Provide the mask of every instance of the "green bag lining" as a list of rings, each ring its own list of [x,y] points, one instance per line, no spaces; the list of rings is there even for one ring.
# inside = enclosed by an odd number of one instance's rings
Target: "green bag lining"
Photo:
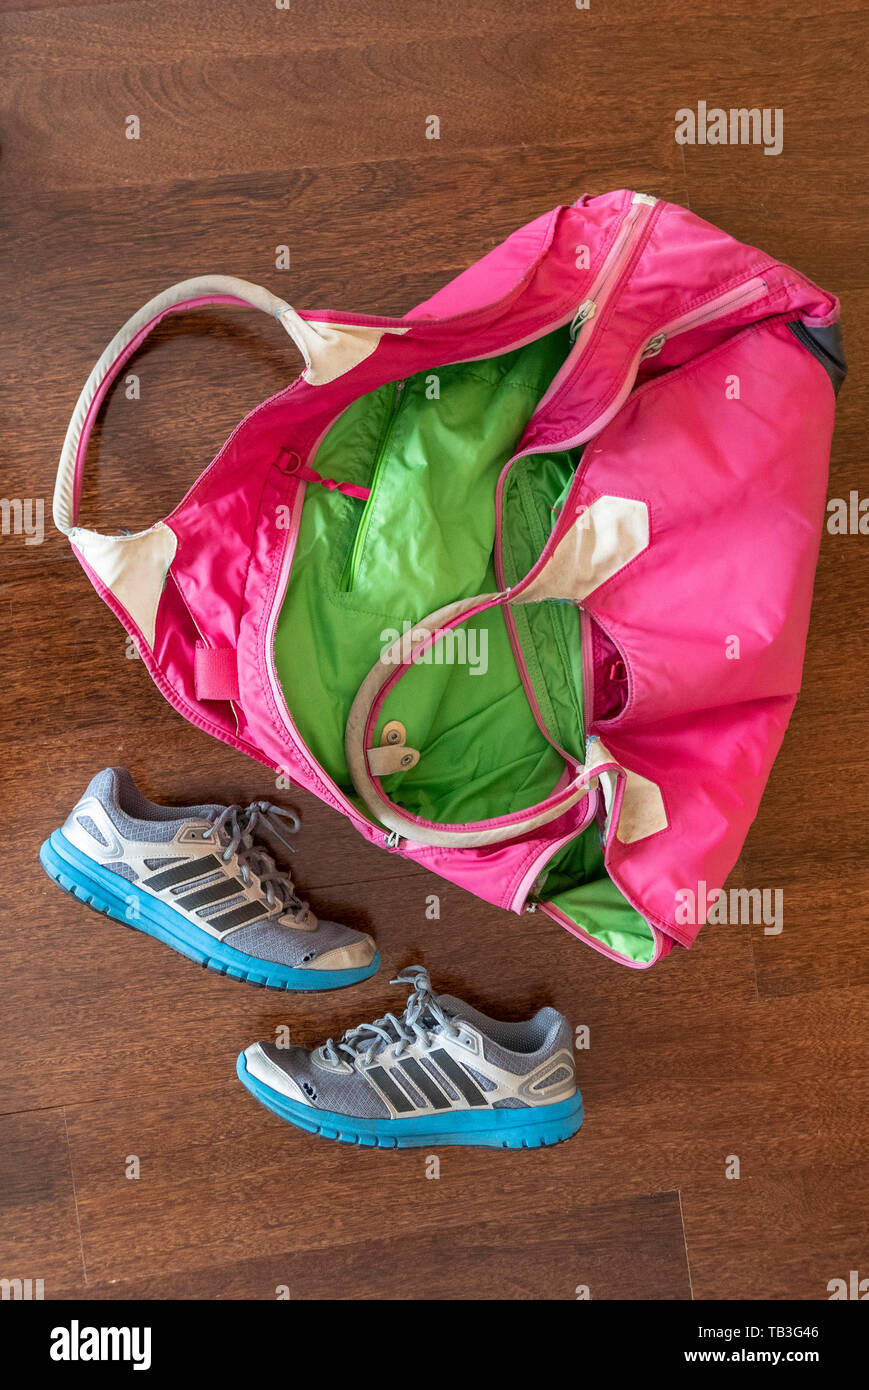
[[[536,896],[553,904],[580,928],[608,948],[638,964],[648,964],[654,959],[656,944],[651,929],[646,921],[626,900],[606,872],[601,842],[594,826],[585,832],[550,860]]]
[[[570,349],[565,328],[500,357],[440,367],[360,397],[335,422],[317,451],[315,465],[321,476],[373,488],[367,503],[311,484],[307,489],[291,575],[276,627],[274,665],[299,731],[316,759],[360,810],[343,751],[346,719],[359,686],[387,641],[446,603],[498,589],[493,562],[496,483],[544,392]],[[383,779],[389,796],[413,815],[441,823],[465,823],[518,812],[550,796],[564,770],[563,758],[538,728],[516,666],[502,608],[495,608],[462,625],[472,661],[446,665],[436,645],[430,661],[412,665],[385,701],[375,736],[390,718],[405,724],[408,745],[421,751],[416,768]],[[549,601],[512,610],[535,698],[552,739],[580,760],[584,754],[580,617],[574,605]],[[578,462],[578,454],[532,455],[514,464],[504,488],[502,533],[505,582],[514,584],[537,560]],[[591,826],[557,857],[568,888],[605,875],[596,826]],[[643,921],[613,889],[625,911]],[[486,673],[479,670],[485,639]]]

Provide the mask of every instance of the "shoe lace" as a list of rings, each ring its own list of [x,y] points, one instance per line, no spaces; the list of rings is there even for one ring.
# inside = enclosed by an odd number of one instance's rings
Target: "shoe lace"
[[[267,829],[291,854],[296,852],[285,836],[287,827],[281,821],[289,822],[290,833],[296,833],[300,827],[299,818],[294,812],[267,801],[253,801],[246,807],[234,804],[225,807],[216,815],[209,829],[203,832],[203,839],[215,837],[224,846],[222,858],[227,863],[235,854],[243,883],[249,884],[252,873],[257,877],[270,908],[276,909],[275,916],[290,909],[294,911],[307,909],[308,904],[297,896],[293,881],[288,872],[278,867],[274,859],[256,838],[258,830]]]
[[[370,1023],[364,1023],[346,1031],[337,1043],[330,1037],[322,1047],[322,1055],[334,1066],[347,1057],[352,1063],[359,1059],[366,1063],[372,1060],[386,1047],[395,1044],[395,1057],[400,1059],[410,1044],[418,1040],[428,1045],[435,1030],[455,1037],[458,1031],[441,1007],[432,989],[429,974],[425,967],[414,964],[400,973],[389,983],[406,983],[413,987],[403,1014],[399,1018],[390,1012]]]

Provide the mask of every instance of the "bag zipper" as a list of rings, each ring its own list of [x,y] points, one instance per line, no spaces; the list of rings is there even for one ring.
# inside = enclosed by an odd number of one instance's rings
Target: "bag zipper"
[[[603,413],[574,440],[564,447],[575,447],[602,431],[625,404],[633,389],[640,364],[646,358],[656,356],[671,339],[704,324],[725,316],[743,302],[748,303],[769,292],[769,285],[762,276],[754,276],[742,285],[724,293],[696,310],[691,311],[668,323],[649,338],[634,358],[617,394]]]
[[[542,895],[551,862],[562,849],[585,833],[595,818],[597,806],[597,793],[593,790],[589,793],[586,811],[581,822],[567,833],[548,843],[543,851],[538,852],[511,899],[503,904],[506,909],[518,913],[525,912],[534,913],[542,899]]]
[[[352,547],[343,571],[340,588],[346,593],[353,590],[357,581],[363,552],[372,516],[373,504],[378,484],[384,468],[386,452],[391,439],[401,402],[405,380],[392,383],[391,404],[387,422],[380,439],[370,480],[370,495],[364,506]]]
[[[575,342],[581,328],[603,307],[614,287],[616,276],[620,271],[651,208],[655,206],[657,200],[649,195],[633,194],[631,207],[614,246],[589,296],[579,307],[570,326],[570,338]]]
[[[744,301],[749,302],[770,292],[770,287],[763,275],[757,275],[732,290],[725,292],[697,310],[691,311],[665,325],[647,340],[637,352],[624,377],[618,392],[603,412],[577,435],[564,440],[547,442],[544,452],[572,449],[586,443],[604,429],[625,404],[633,389],[639,364],[645,357],[656,355],[670,339],[702,324],[724,316]],[[519,459],[530,454],[542,452],[540,444],[536,443],[515,454],[506,464],[499,482],[499,490],[510,470]],[[553,387],[567,367],[573,372],[578,356],[574,353],[570,355],[554,382]],[[552,392],[552,387],[541,401],[538,409]],[[586,339],[586,346],[591,340],[591,333]],[[582,346],[582,338],[577,346]],[[611,294],[611,285],[607,297]]]
[[[762,276],[756,276],[741,285],[724,293],[696,310],[687,313],[672,321],[650,338],[640,353],[640,361],[659,354],[670,339],[716,318],[722,317],[743,301],[748,302],[770,287]]]
[[[650,195],[634,193],[613,244],[586,298],[578,307],[569,326],[570,337],[574,346],[536,407],[535,416],[573,372],[580,357],[587,350],[592,334],[582,334],[582,329],[603,309],[619,284],[624,267],[659,200]],[[573,760],[555,740],[544,722],[536,702],[515,625],[505,608],[505,619],[521,679],[538,723],[547,740],[570,764]],[[496,489],[496,516],[500,518],[504,490],[507,478],[515,463],[524,456],[540,451],[535,446],[519,452],[510,459],[501,472]],[[495,563],[497,581],[502,588],[505,582],[499,519],[496,524]],[[581,640],[584,679],[586,663],[586,643]],[[586,696],[585,680],[580,702],[584,717]]]
[[[590,615],[583,605],[579,605],[581,657],[583,684],[582,697],[584,724],[584,734],[587,743],[590,728],[595,721],[595,689],[593,655],[593,636]]]
[[[580,358],[587,351],[594,333],[582,333],[582,328],[601,313],[617,288],[623,269],[659,200],[649,195],[635,193],[613,245],[587,297],[578,307],[570,326],[570,334],[574,346],[537,405],[535,416],[558,391],[566,379],[573,373]]]

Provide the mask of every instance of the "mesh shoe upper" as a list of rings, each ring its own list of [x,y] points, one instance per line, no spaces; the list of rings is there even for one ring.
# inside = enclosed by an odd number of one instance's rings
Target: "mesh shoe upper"
[[[315,931],[294,929],[280,921],[268,920],[240,928],[231,936],[231,944],[248,954],[263,960],[292,967],[300,967],[314,960],[322,961],[328,955],[332,959],[336,953],[355,946],[361,941],[369,939],[353,929],[326,919],[316,919]]]

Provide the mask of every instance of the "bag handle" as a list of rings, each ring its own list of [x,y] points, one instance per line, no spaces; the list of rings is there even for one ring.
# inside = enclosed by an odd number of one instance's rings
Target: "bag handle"
[[[125,364],[146,338],[166,315],[183,309],[222,304],[256,308],[275,316],[290,334],[309,363],[298,328],[299,318],[287,303],[259,286],[234,277],[216,275],[197,277],[180,282],[153,298],[128,320],[110,342],[92,370],[81,392],[71,417],[61,452],[53,500],[53,516],[57,528],[68,535],[76,526],[79,506],[84,461],[93,425],[107,391]]]
[[[430,823],[409,816],[384,794],[377,770],[382,761],[370,745],[380,708],[402,669],[410,666],[445,632],[485,609],[512,602],[508,592],[482,595],[448,604],[417,623],[409,637],[399,637],[384,651],[359,688],[350,710],[345,733],[345,750],[349,771],[356,790],[375,819],[394,833],[414,842],[441,847],[474,847],[502,842],[536,830],[561,816],[597,786],[598,770],[580,766],[570,783],[552,796],[520,813],[462,826]]]
[[[404,727],[396,720],[385,725],[383,747],[371,747],[375,726],[387,694],[400,676],[401,669],[410,666],[441,634],[478,613],[495,606],[538,601],[541,595],[532,593],[533,584],[521,584],[514,589],[457,601],[424,618],[411,632],[409,645],[403,636],[384,649],[379,660],[362,683],[352,704],[345,732],[345,752],[353,784],[370,813],[390,831],[409,840],[434,847],[470,848],[500,843],[540,829],[555,820],[597,788],[602,788],[607,837],[614,819],[614,836],[626,846],[668,829],[668,817],[659,784],[623,765],[594,734],[588,737],[584,764],[577,763],[568,784],[537,804],[518,813],[466,825],[438,824],[410,816],[382,790],[381,777],[404,767],[415,766],[420,754],[414,749],[404,749]]]
[[[666,814],[658,785],[617,763],[588,739],[585,766],[577,762],[571,782],[554,795],[522,812],[464,826],[436,824],[411,817],[385,795],[379,778],[419,760],[418,750],[408,749],[402,756],[403,739],[390,738],[391,749],[371,747],[378,715],[389,692],[404,668],[410,665],[447,630],[490,607],[556,600],[582,605],[591,593],[635,560],[649,545],[648,503],[641,499],[602,494],[589,505],[578,508],[571,521],[555,529],[553,544],[545,548],[536,566],[514,588],[457,601],[422,619],[412,631],[409,651],[403,637],[384,650],[357,692],[346,726],[345,747],[348,766],[356,791],[378,821],[410,840],[434,846],[480,846],[504,841],[535,830],[555,820],[607,777],[618,785],[603,784],[626,827],[618,834],[626,843],[666,827]]]
[[[130,357],[164,317],[171,312],[217,304],[255,308],[276,318],[295,343],[305,361],[304,377],[310,385],[324,385],[353,368],[375,350],[384,333],[402,335],[408,332],[407,325],[373,326],[319,322],[302,318],[287,302],[256,284],[232,276],[208,275],[181,281],[153,298],[129,319],[108,345],[89,375],[72,413],[60,457],[53,501],[54,522],[68,536],[77,526],[84,460],[93,425],[108,389]]]

